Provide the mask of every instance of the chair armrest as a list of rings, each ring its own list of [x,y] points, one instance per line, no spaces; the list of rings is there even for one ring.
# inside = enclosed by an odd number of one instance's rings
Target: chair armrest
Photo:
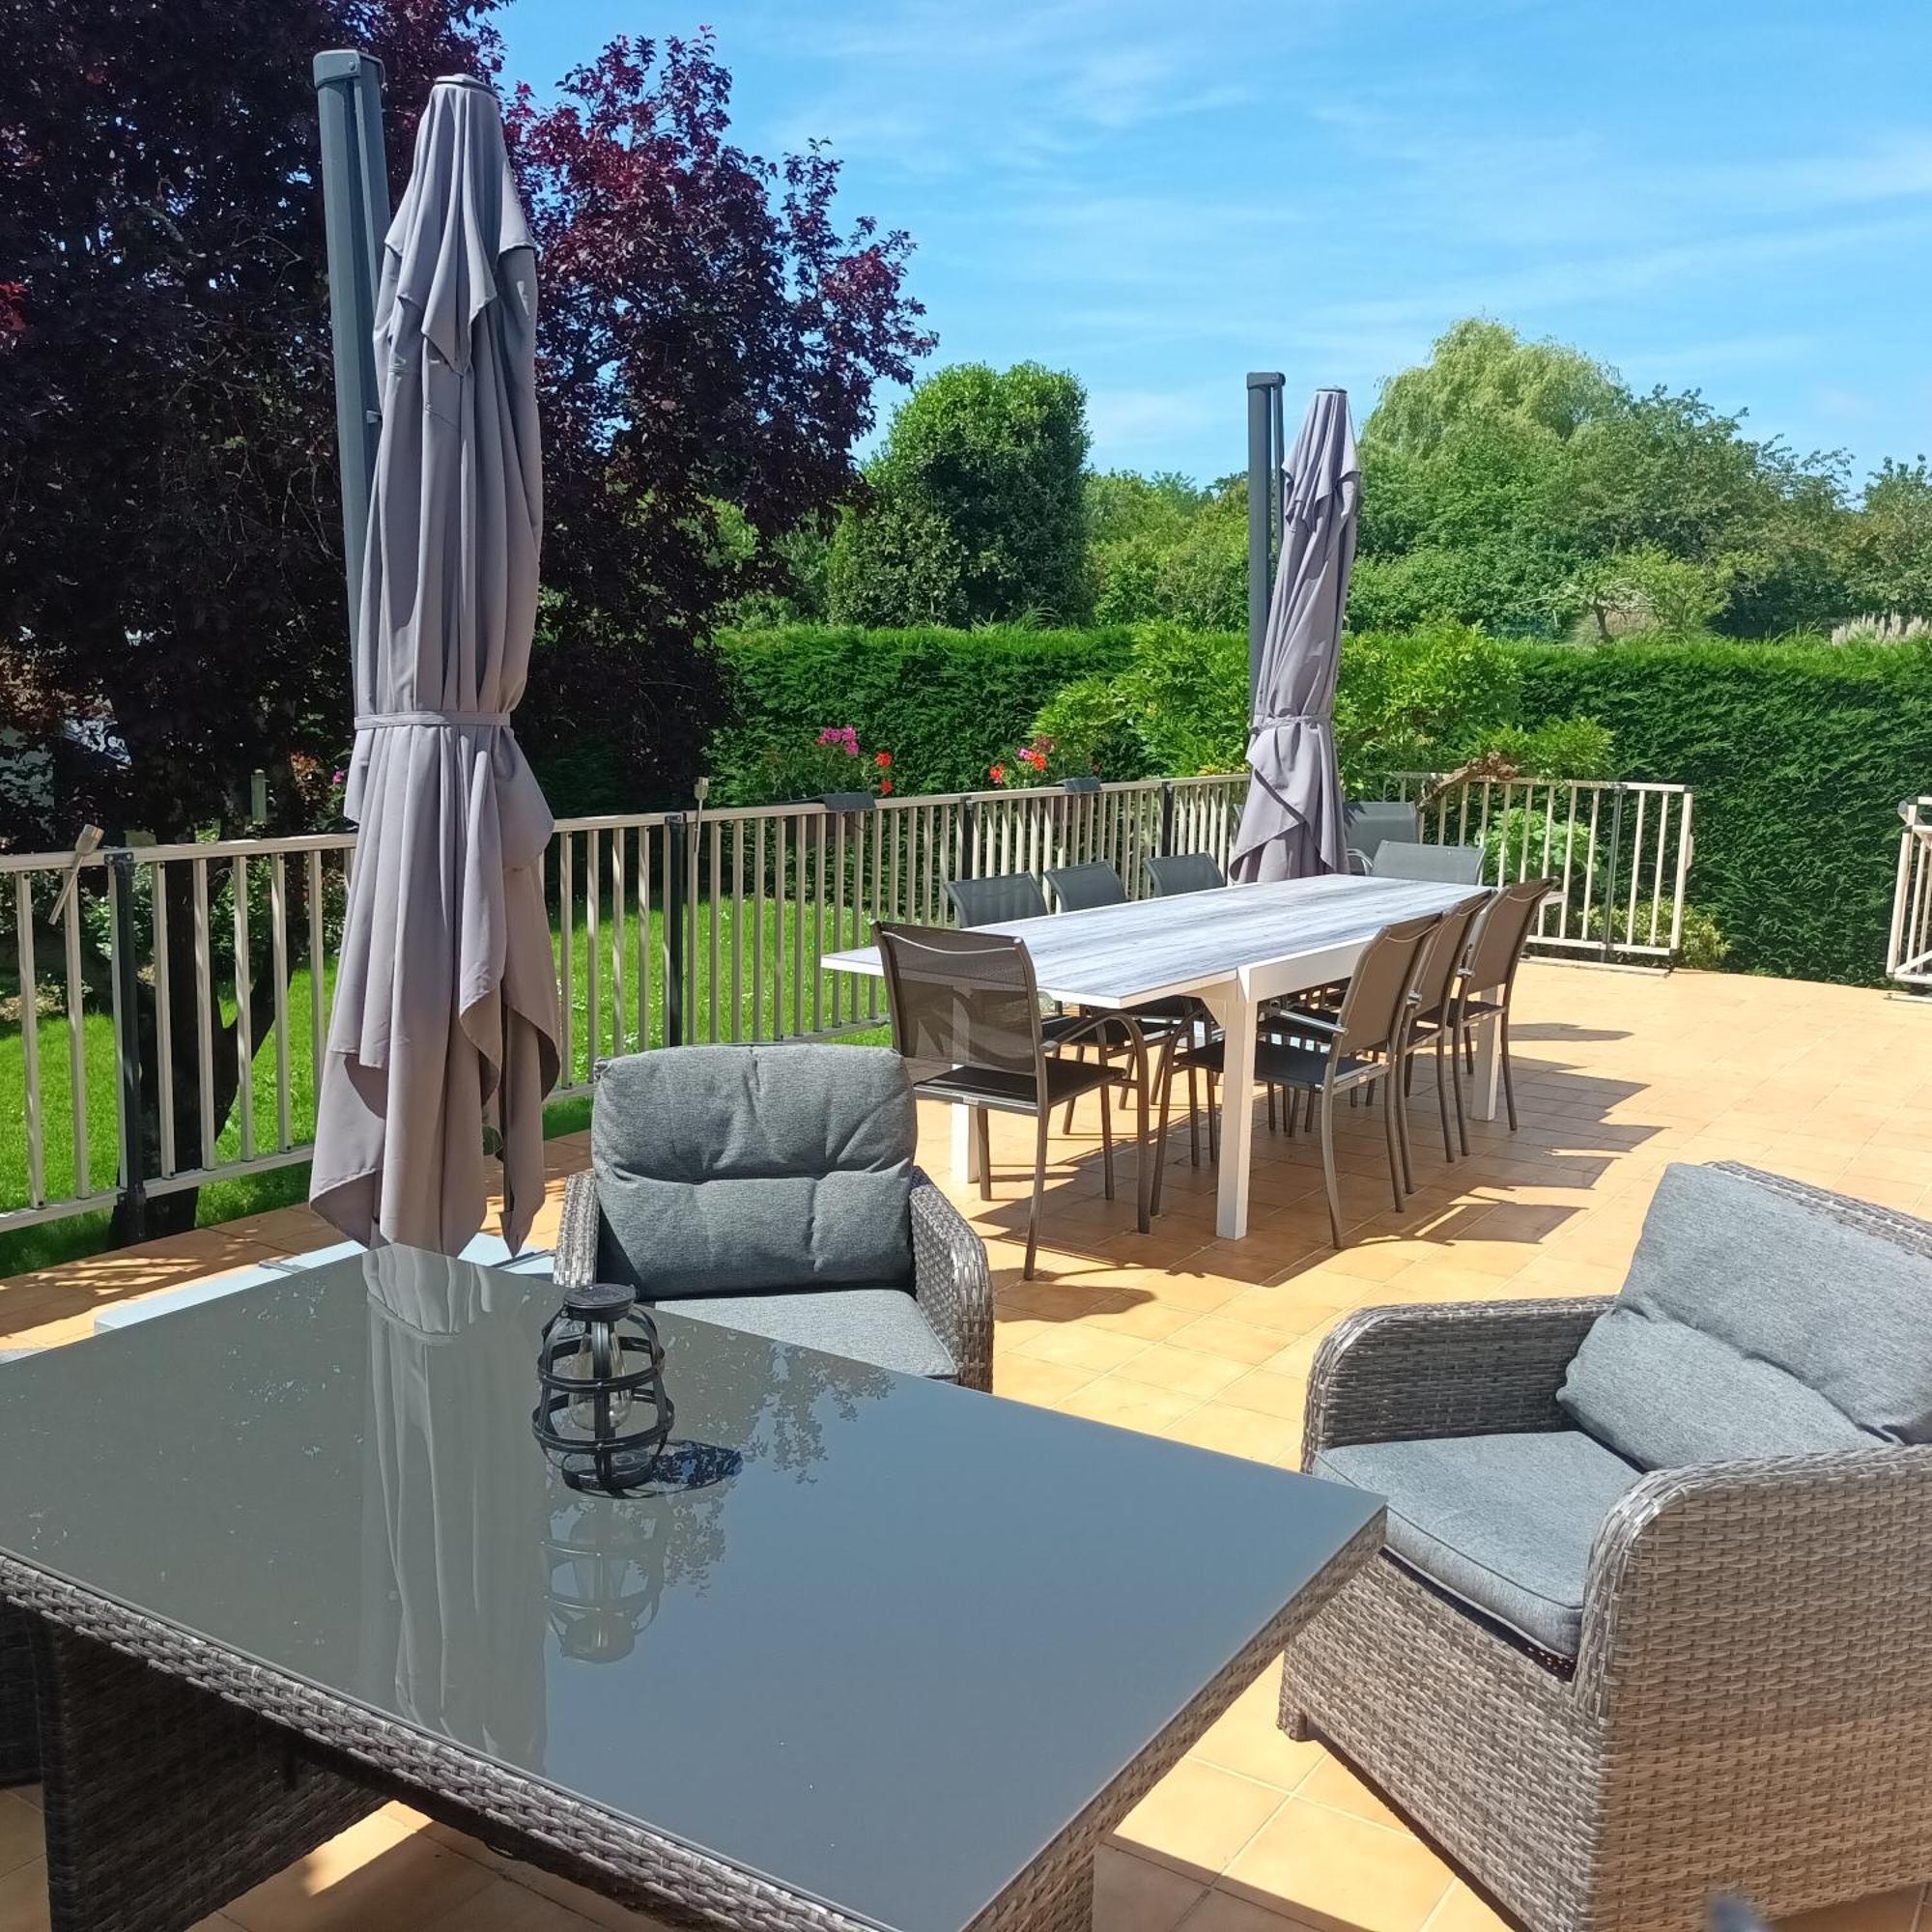
[[[1537,1431],[1565,1426],[1555,1399],[1566,1369],[1591,1324],[1610,1304],[1610,1296],[1370,1308],[1350,1315],[1321,1344],[1311,1376],[1304,1430],[1303,1463],[1322,1448],[1355,1443]]]
[[[554,1259],[554,1281],[561,1290],[587,1284],[597,1279],[601,1216],[594,1174],[586,1170],[568,1177]]]
[[[1872,1447],[1651,1472],[1618,1501],[1600,1529],[1588,1570],[1575,1690],[1586,1712],[1640,1728],[1646,1750],[1780,1733],[1812,1740],[1823,1752],[1835,1737],[1864,1761],[1908,1754],[1921,1792],[1932,1734],[1932,1608],[1924,1583],[1932,1570],[1932,1445]],[[1715,1776],[1728,1775],[1722,1757],[1709,1760]]]
[[[992,1385],[993,1296],[984,1243],[945,1194],[922,1172],[915,1168],[911,1206],[911,1226],[915,1273],[915,1300],[958,1365],[959,1385],[990,1392]]]

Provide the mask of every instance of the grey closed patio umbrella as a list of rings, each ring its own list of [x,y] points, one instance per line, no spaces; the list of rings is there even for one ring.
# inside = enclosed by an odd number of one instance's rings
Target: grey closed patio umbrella
[[[1251,718],[1250,782],[1229,867],[1231,878],[1244,882],[1271,881],[1345,870],[1344,804],[1333,739],[1333,716],[1342,626],[1354,551],[1360,490],[1359,465],[1345,391],[1317,390],[1289,461],[1280,556],[1274,580]]]
[[[497,100],[480,82],[450,78],[436,83],[419,128],[412,179],[387,234],[376,317],[376,356],[383,411],[355,645],[355,740],[345,808],[359,829],[317,1119],[311,1202],[349,1236],[455,1252],[481,1228],[487,1206],[486,1125],[499,1137],[505,1239],[521,1247],[544,1190],[542,1102],[559,1072],[559,1006],[540,873],[554,821],[510,725],[527,672],[536,611],[542,480],[534,380],[535,256],[508,163]]]

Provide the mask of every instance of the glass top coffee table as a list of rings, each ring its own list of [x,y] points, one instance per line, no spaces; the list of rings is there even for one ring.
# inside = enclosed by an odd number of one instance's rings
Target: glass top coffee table
[[[7,1367],[0,1384],[0,1588],[15,1659],[26,1632],[42,1689],[41,1756],[54,1926],[185,1927],[391,1796],[632,1905],[700,1923],[927,1932],[1086,1924],[1094,1845],[1379,1542],[1380,1508],[1359,1492],[668,1316],[660,1321],[675,1424],[662,1481],[643,1496],[586,1495],[564,1485],[531,1434],[539,1330],[557,1304],[553,1284],[403,1249],[320,1267]]]

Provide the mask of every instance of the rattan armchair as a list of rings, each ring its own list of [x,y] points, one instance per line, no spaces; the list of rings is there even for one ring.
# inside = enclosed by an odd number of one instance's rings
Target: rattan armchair
[[[1739,1892],[1771,1917],[1859,1898],[1932,1877],[1932,1444],[1912,1443],[1652,1470],[1612,1505],[1591,1548],[1574,1668],[1514,1640],[1386,1553],[1352,1579],[1288,1650],[1282,1695],[1283,1728],[1330,1742],[1499,1905],[1536,1932],[1691,1932],[1716,1893]],[[1607,1298],[1377,1308],[1349,1318],[1325,1342],[1311,1378],[1303,1461],[1341,1445],[1557,1430],[1566,1419],[1555,1400],[1567,1367]],[[1814,1212],[1932,1257],[1932,1226],[1730,1163],[1723,1167]]]

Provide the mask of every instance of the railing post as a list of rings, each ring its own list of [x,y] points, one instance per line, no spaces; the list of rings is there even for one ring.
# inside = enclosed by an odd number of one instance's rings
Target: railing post
[[[137,1242],[145,1237],[145,1181],[138,982],[134,930],[134,864],[131,852],[123,846],[107,854],[113,923],[111,967],[119,1086],[119,1115],[122,1220],[129,1238]],[[85,1178],[77,1172],[78,1192],[86,1192]]]
[[[963,843],[966,878],[977,878],[980,874],[979,833],[979,802],[969,794],[961,803]]]
[[[665,828],[669,842],[667,921],[667,970],[665,1003],[665,1037],[668,1047],[684,1044],[686,983],[686,929],[690,850],[689,825],[685,813],[668,814]]]
[[[1172,855],[1173,831],[1175,810],[1174,786],[1170,781],[1162,781],[1160,788],[1159,853],[1163,857]]]
[[[1612,924],[1616,907],[1621,836],[1625,792],[1622,784],[1618,784],[1612,794],[1612,812],[1608,855],[1605,870],[1605,887],[1604,904],[1604,933],[1601,957],[1607,962],[1613,954]]]

